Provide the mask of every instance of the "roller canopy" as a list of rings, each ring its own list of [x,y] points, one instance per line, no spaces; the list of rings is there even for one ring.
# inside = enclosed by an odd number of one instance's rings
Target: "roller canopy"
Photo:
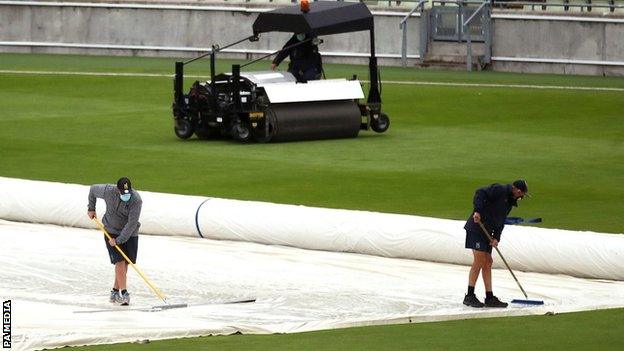
[[[361,3],[331,2],[318,1],[320,2],[310,2],[310,10],[306,13],[302,12],[299,5],[276,9],[268,12],[260,13],[253,25],[254,34],[276,31],[280,32],[303,33],[313,33],[316,35],[327,35],[350,32],[369,30],[373,29],[373,16],[365,4]]]

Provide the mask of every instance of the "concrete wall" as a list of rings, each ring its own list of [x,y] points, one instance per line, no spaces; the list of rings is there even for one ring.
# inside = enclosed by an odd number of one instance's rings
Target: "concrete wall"
[[[68,6],[61,3],[19,3],[0,0],[0,52],[69,53],[105,55],[123,55],[192,57],[214,44],[225,45],[252,34],[251,25],[259,13],[274,5],[257,5],[253,7],[229,6],[171,6],[163,9],[161,5],[138,4],[132,5],[94,3]],[[624,75],[624,19],[595,17],[559,19],[534,16],[525,19],[497,13],[493,14],[492,69],[500,71],[602,75]],[[375,15],[376,49],[381,65],[400,65],[401,43],[400,21],[406,15],[405,11],[372,8]],[[366,63],[370,45],[367,31],[324,37],[321,47],[325,62]],[[239,52],[223,53],[221,57],[255,58],[262,53],[278,50],[291,34],[284,33],[267,33],[256,43],[245,42],[233,48]],[[413,16],[408,21],[408,65],[418,63],[421,17]],[[86,45],[108,45],[107,48],[82,48]],[[554,63],[553,60],[568,60],[563,63]]]
[[[155,9],[138,6],[134,8],[104,7],[101,3],[90,6],[51,6],[7,4],[0,1],[0,42],[32,42],[137,46],[208,48],[214,44],[223,45],[229,44],[252,34],[252,24],[259,12],[267,8],[219,7],[184,7],[164,9]],[[401,36],[399,24],[406,12],[385,12],[375,14],[376,50],[381,64],[400,64]],[[323,37],[324,42],[320,48],[327,62],[368,62],[362,57],[371,51],[368,31]],[[123,54],[128,55],[194,57],[198,52],[189,52],[135,48],[127,50],[71,47],[73,48],[34,46],[9,46],[5,43],[0,52],[41,52],[116,55]],[[258,42],[244,42],[232,49],[256,52],[279,50],[291,34],[285,33],[265,33]],[[408,37],[412,40],[407,54],[417,56],[420,31],[419,18],[414,16],[408,20]],[[229,54],[229,57],[249,57],[255,55]]]
[[[555,17],[544,17],[540,19],[497,18],[494,16],[493,23],[492,54],[494,70],[520,72],[595,75],[624,75],[624,19],[613,19],[611,23],[606,19],[591,17],[578,17],[567,20]],[[530,59],[536,62],[507,61],[511,58]]]

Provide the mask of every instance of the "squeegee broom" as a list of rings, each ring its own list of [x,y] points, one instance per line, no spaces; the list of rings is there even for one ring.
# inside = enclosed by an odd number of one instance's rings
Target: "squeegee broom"
[[[140,269],[132,262],[117,244],[115,247],[125,260],[141,277],[150,288],[166,305],[153,306],[152,309],[156,310],[160,310],[176,308],[182,308],[187,307],[187,304],[172,304],[168,303],[164,295],[151,283]],[[108,240],[111,240],[112,238],[103,225],[95,216],[93,220],[104,233]]]
[[[525,291],[517,278],[502,254],[498,248],[499,247],[494,247],[514,279],[525,297],[525,299],[513,299],[510,303],[514,303],[530,305],[543,305],[545,301],[539,300],[530,300],[527,295]],[[478,222],[479,225],[484,233],[487,237],[490,242],[492,242],[493,238],[482,223]]]

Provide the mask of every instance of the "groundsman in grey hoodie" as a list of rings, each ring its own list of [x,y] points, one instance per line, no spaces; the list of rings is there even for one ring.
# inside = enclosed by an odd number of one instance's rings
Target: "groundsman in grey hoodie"
[[[96,218],[96,198],[102,198],[106,204],[106,211],[101,222],[112,238],[109,240],[105,237],[106,244],[111,263],[115,265],[115,279],[110,297],[110,302],[129,305],[129,294],[127,290],[127,274],[128,264],[114,246],[118,246],[128,257],[135,264],[138,248],[138,233],[140,225],[139,221],[142,205],[142,201],[138,192],[132,188],[131,181],[124,177],[118,180],[117,185],[109,184],[100,184],[91,186],[88,198],[88,215],[90,219]]]

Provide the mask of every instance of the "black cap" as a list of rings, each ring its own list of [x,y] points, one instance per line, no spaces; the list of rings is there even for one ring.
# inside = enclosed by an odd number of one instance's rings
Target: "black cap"
[[[125,194],[130,193],[130,192],[132,189],[131,182],[128,178],[124,177],[121,177],[117,182],[117,187],[121,194]]]
[[[512,183],[514,187],[515,187],[520,190],[525,194],[529,193],[528,192],[528,185],[526,181],[524,180],[517,180]]]

